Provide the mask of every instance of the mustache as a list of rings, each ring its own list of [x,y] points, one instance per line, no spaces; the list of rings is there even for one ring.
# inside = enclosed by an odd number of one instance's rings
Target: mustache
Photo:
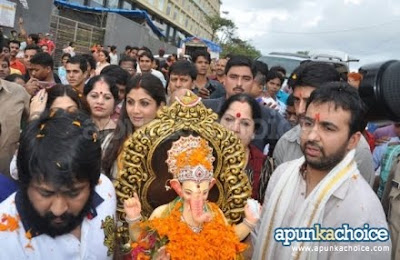
[[[75,216],[74,215],[69,213],[65,213],[59,216],[55,216],[52,212],[47,212],[44,216],[45,219],[49,221],[51,221],[55,219],[59,219],[58,218],[62,220],[63,221],[69,221],[73,219],[74,219]]]
[[[322,147],[315,142],[313,141],[307,141],[304,146],[305,147],[307,148],[308,147],[316,149],[319,149],[321,151],[323,150]]]
[[[241,87],[234,87],[233,89],[234,91],[239,90],[243,92],[245,90]]]

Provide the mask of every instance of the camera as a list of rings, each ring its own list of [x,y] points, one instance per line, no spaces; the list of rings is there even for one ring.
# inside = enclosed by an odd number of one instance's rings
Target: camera
[[[367,110],[366,119],[370,121],[383,120],[400,121],[400,61],[396,60],[390,60],[388,61],[370,64],[360,67],[359,72],[364,75],[359,89],[359,93],[366,106]]]

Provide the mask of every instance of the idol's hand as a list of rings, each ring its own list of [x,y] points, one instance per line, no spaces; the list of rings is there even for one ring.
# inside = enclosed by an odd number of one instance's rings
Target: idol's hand
[[[124,210],[126,214],[126,218],[129,219],[136,219],[140,217],[141,213],[141,204],[138,197],[137,193],[134,193],[134,197],[128,199],[124,201]]]
[[[258,202],[255,201],[254,205],[250,205],[248,202],[244,208],[245,218],[250,224],[255,225],[259,219],[260,218],[261,206]]]
[[[158,260],[170,260],[171,258],[169,253],[167,253],[165,246],[164,246],[159,249],[158,250],[156,254],[153,259]]]

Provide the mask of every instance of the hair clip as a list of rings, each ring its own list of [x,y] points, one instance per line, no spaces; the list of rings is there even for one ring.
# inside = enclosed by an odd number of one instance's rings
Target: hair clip
[[[81,123],[79,121],[75,120],[71,123],[74,125],[78,127],[81,127]]]
[[[60,163],[59,162],[55,162],[58,168],[62,168]]]
[[[40,124],[39,128],[39,132],[36,136],[36,138],[43,138],[45,136],[42,132],[43,128],[44,130],[45,124],[43,123],[41,124]]]
[[[96,143],[97,141],[97,134],[95,131],[92,135],[93,142]]]
[[[295,74],[293,74],[291,78],[295,80],[297,79],[297,75]]]
[[[49,115],[50,119],[51,118],[54,116],[58,109],[52,109]]]

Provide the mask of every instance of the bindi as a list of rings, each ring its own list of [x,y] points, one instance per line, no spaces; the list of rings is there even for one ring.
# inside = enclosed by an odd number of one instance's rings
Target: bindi
[[[320,113],[316,113],[314,117],[315,121],[318,122],[320,121]]]
[[[241,113],[236,113],[236,117],[239,118],[241,117]]]

